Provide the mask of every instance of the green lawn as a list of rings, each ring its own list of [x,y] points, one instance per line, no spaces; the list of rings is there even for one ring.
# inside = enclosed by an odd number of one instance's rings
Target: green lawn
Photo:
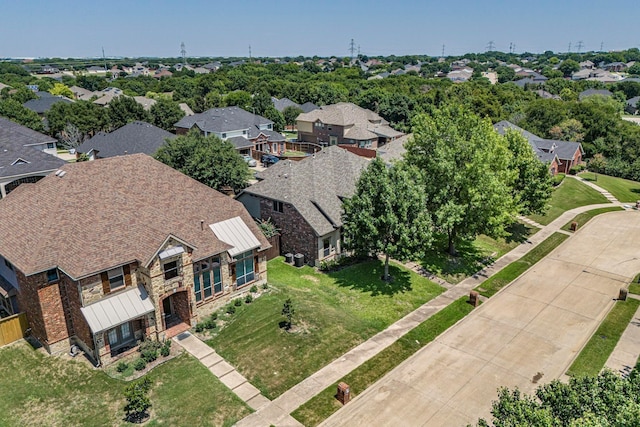
[[[0,423],[3,427],[39,425],[56,426],[125,426],[123,408],[125,403],[123,393],[126,382],[111,378],[104,373],[78,361],[70,361],[44,355],[34,350],[23,341],[0,349],[0,365],[2,369],[0,380]],[[157,367],[148,374],[153,383],[150,399],[152,404],[151,419],[146,425],[150,426],[159,425],[231,425],[252,411],[221,383],[197,360],[185,354]]]
[[[618,206],[613,206],[611,207],[601,208],[581,213],[577,215],[570,221],[562,227],[562,230],[570,231],[571,225],[574,221],[578,223],[578,228],[580,228],[586,224],[589,220],[598,215],[609,212],[623,210],[623,208]]]
[[[519,276],[558,246],[561,243],[569,237],[565,234],[559,233],[554,233],[518,260],[511,263],[479,285],[476,289],[482,295],[486,297],[490,297]]]
[[[617,301],[612,309],[575,360],[567,372],[570,376],[596,375],[601,371],[624,331],[633,317],[640,305],[640,300],[631,298],[624,301]]]
[[[638,182],[610,176],[588,172],[582,172],[579,176],[584,179],[592,182],[608,191],[621,202],[630,203],[634,203],[638,200],[640,200],[640,183]]]
[[[394,280],[389,284],[380,279],[383,273],[383,262],[371,260],[328,274],[320,273],[307,266],[298,269],[283,262],[283,257],[268,262],[268,274],[271,292],[242,307],[234,314],[230,324],[207,342],[268,397],[273,399],[308,376],[365,340],[444,291],[441,287],[410,271],[395,265],[389,267]],[[284,320],[281,314],[283,302],[291,297],[295,310],[293,332],[288,332],[281,327]]]
[[[607,203],[608,201],[602,194],[575,179],[565,178],[563,182],[559,186],[554,189],[550,203],[550,207],[544,216],[538,215],[530,215],[529,218],[541,224],[546,225],[550,223],[566,211],[578,207],[593,204]]]
[[[628,291],[633,294],[640,295],[640,274],[636,275],[632,282],[629,284],[629,288]]]
[[[467,303],[467,296],[454,302],[419,325],[397,341],[350,373],[333,385],[324,390],[292,413],[293,417],[308,427],[317,425],[334,413],[342,406],[335,398],[337,383],[344,382],[349,384],[352,398],[366,390],[371,385],[391,370],[430,342],[473,310],[472,306]]]
[[[445,250],[447,244],[444,239],[437,240],[422,263],[425,269],[450,283],[458,283],[482,269],[486,264],[500,257],[511,250],[537,231],[537,228],[520,223],[514,223],[508,230],[510,234],[507,238],[495,239],[480,234],[473,242],[463,242],[456,247],[459,255],[455,257],[450,256]]]

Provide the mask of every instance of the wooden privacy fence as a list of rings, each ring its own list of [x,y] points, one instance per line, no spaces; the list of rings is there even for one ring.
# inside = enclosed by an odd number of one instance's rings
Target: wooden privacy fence
[[[24,337],[24,335],[28,327],[28,325],[26,313],[20,313],[6,318],[0,319],[0,346],[6,345]]]
[[[267,250],[266,255],[266,260],[270,260],[280,255],[280,234],[277,234],[267,239],[272,246],[271,248]]]

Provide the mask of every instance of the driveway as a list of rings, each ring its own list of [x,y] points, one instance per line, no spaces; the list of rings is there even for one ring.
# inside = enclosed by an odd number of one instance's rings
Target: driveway
[[[613,305],[620,289],[640,271],[640,213],[634,210],[600,215],[519,278],[438,338],[418,352],[325,421],[324,426],[463,426],[469,423],[475,424],[479,417],[490,418],[491,402],[497,398],[497,388],[501,386],[514,387],[529,393],[542,384],[561,377]]]

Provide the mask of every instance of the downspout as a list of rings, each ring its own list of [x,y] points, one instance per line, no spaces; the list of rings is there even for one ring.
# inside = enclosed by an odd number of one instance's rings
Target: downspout
[[[93,334],[94,351],[94,355],[96,359],[96,368],[99,368],[101,365],[101,361],[99,353],[99,351],[96,338],[96,334]]]

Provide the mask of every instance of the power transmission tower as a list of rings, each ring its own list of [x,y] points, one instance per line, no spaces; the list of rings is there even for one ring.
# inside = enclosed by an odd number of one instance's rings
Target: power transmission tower
[[[105,71],[107,70],[107,64],[105,55],[104,51],[104,47],[102,47],[102,51],[103,59],[104,63]]]
[[[443,44],[442,47],[442,56],[444,59],[445,53],[445,44]]]
[[[360,45],[358,45],[358,57],[360,57],[361,53]]]
[[[351,55],[351,59],[352,61],[354,57],[355,47],[355,43],[353,38],[352,37],[350,44],[349,50]]]
[[[602,40],[600,47],[600,52],[603,52],[604,51],[603,46],[604,48],[604,43]]]
[[[583,41],[579,41],[577,44],[577,53],[580,53],[583,46]]]
[[[568,53],[571,53],[571,42],[569,42],[568,51]]]
[[[251,62],[252,56],[251,45],[249,45],[249,59]]]
[[[494,41],[489,41],[487,45],[487,51],[494,51],[495,45]]]
[[[182,61],[183,65],[186,65],[186,50],[184,42],[182,42],[181,45],[181,53]]]

